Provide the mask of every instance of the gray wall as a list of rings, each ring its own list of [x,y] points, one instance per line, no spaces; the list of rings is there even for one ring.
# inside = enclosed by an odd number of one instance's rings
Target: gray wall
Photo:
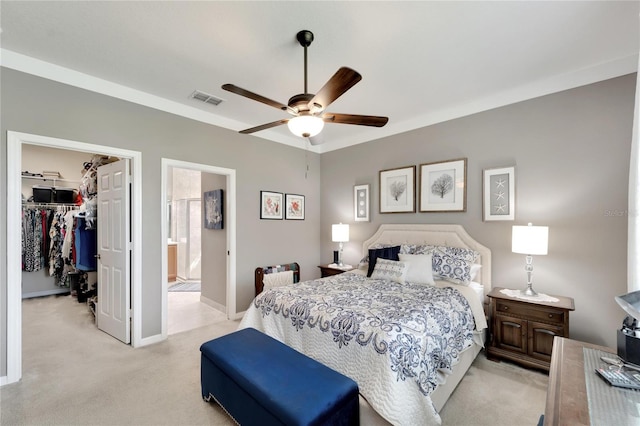
[[[529,223],[549,226],[549,255],[534,257],[534,288],[542,292],[574,297],[576,309],[570,316],[570,330],[572,338],[615,347],[615,332],[625,315],[614,300],[614,296],[626,293],[628,177],[636,75],[633,74],[450,121],[373,142],[323,154],[321,159],[323,188],[321,204],[322,260],[329,261],[335,246],[330,237],[330,225],[337,222],[350,223],[351,241],[345,245],[344,257],[348,263],[357,264],[361,256],[362,241],[368,238],[381,223],[460,223],[475,239],[492,249],[493,285],[510,288],[525,288],[524,256],[511,253],[511,226]],[[463,213],[423,213],[379,214],[379,170],[453,159],[468,158],[467,183],[467,211]],[[512,222],[482,222],[482,173],[483,169],[515,165],[516,195],[516,220]],[[371,184],[371,223],[353,222],[353,184]]]
[[[143,162],[143,284],[142,336],[149,337],[160,333],[160,222],[160,159],[164,157],[237,170],[237,311],[244,311],[253,298],[253,269],[259,265],[297,261],[302,265],[302,280],[318,276],[316,264],[331,262],[335,244],[330,241],[330,224],[340,222],[351,223],[351,241],[345,245],[345,261],[356,264],[361,256],[361,242],[370,236],[381,223],[460,223],[478,240],[493,250],[493,285],[515,288],[524,286],[524,257],[510,252],[511,225],[529,222],[550,227],[549,255],[535,257],[534,287],[542,292],[575,297],[576,310],[571,317],[572,338],[613,346],[616,331],[624,315],[612,298],[626,292],[627,194],[635,83],[635,74],[442,123],[373,142],[318,155],[172,115],[25,74],[2,68],[0,116],[2,148],[0,152],[0,234],[6,235],[6,130],[11,130],[141,151]],[[467,212],[459,213],[378,214],[378,170],[451,159],[468,157]],[[482,222],[482,169],[516,165],[516,222]],[[259,190],[280,191],[306,195],[306,219],[302,221],[260,221],[258,213]],[[353,222],[353,185],[371,183],[371,223]],[[0,298],[6,302],[6,259],[0,258]],[[6,305],[1,303],[0,346],[6,349]],[[6,351],[1,351],[0,374],[6,375]],[[306,155],[310,164],[310,175],[305,179]],[[6,254],[6,238],[0,239],[1,252]]]
[[[223,222],[224,228],[221,230],[215,230],[202,228],[201,239],[201,295],[206,298],[213,301],[222,306],[226,306],[226,267],[227,260],[226,251],[228,227],[224,222],[224,218],[228,218],[227,204],[226,199],[227,193],[225,176],[208,173],[202,173],[201,178],[201,186],[203,194],[206,192],[218,189],[223,189]],[[205,217],[204,203],[205,199],[202,195],[203,204],[202,218]]]
[[[245,311],[254,296],[253,271],[258,265],[296,261],[300,262],[304,278],[315,277],[318,262],[320,197],[319,155],[295,148],[234,132],[8,69],[2,68],[0,84],[1,90],[0,121],[1,125],[0,174],[0,234],[6,235],[6,132],[10,130],[138,151],[142,151],[143,209],[142,236],[145,243],[142,259],[142,338],[155,336],[161,333],[161,267],[161,230],[160,196],[161,157],[222,167],[236,170],[237,212],[237,312]],[[306,219],[302,221],[268,221],[259,219],[259,190],[279,191],[307,195]],[[6,374],[6,305],[1,303],[0,375]],[[2,301],[6,301],[6,256],[0,257],[0,289]],[[2,253],[6,253],[6,238],[0,240]],[[305,178],[306,160],[309,164],[310,174]]]

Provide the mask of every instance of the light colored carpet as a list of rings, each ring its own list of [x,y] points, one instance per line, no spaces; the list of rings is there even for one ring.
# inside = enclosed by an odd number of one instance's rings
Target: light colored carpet
[[[85,305],[77,303],[69,297],[49,297],[23,301],[23,377],[20,382],[0,388],[0,425],[233,425],[231,421],[217,405],[203,402],[200,392],[200,346],[203,342],[236,330],[239,322],[223,320],[203,327],[169,336],[167,341],[147,347],[134,349],[97,330]],[[547,381],[547,375],[508,364],[489,361],[481,354],[441,412],[444,425],[535,425],[539,416],[544,410]]]

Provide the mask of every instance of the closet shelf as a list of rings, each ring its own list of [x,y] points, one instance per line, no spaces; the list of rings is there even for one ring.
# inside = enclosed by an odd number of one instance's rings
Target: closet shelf
[[[60,182],[71,183],[80,184],[80,181],[61,178],[44,177],[40,176],[33,176],[21,175],[22,179],[38,180],[43,181],[51,181],[54,183],[54,187],[56,182]]]

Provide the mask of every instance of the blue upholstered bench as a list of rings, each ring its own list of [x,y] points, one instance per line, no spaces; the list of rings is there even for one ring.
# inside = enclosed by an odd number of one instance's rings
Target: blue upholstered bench
[[[246,328],[207,342],[201,346],[201,379],[202,395],[205,400],[215,399],[236,422],[242,425],[359,425],[358,387],[354,381],[253,328]]]

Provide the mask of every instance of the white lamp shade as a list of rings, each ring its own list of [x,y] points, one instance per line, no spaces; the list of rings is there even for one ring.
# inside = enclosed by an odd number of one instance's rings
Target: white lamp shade
[[[548,251],[548,226],[534,226],[530,223],[528,226],[512,226],[512,252],[517,253],[531,255],[547,255]]]
[[[349,242],[349,224],[332,224],[332,242]]]
[[[315,116],[307,115],[301,115],[291,119],[287,122],[289,129],[294,135],[301,137],[313,137],[321,132],[324,126],[324,121],[320,118]]]

